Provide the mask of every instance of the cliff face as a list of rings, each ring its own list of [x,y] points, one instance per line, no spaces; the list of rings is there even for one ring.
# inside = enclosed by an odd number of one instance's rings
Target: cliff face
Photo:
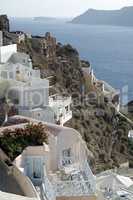
[[[73,99],[73,103],[72,107],[73,113],[73,118],[65,125],[77,129],[85,140],[87,144],[89,150],[93,152],[94,157],[91,161],[92,167],[94,172],[98,172],[107,169],[117,166],[127,161],[129,156],[128,151],[128,132],[131,128],[130,124],[129,124],[121,117],[117,114],[112,106],[105,100],[103,96],[95,86],[91,84],[90,77],[83,74],[82,67],[89,69],[90,65],[89,62],[83,61],[80,60],[78,52],[70,45],[63,45],[58,43],[56,47],[56,57],[51,64],[47,59],[41,43],[41,47],[39,51],[35,48],[33,44],[33,39],[29,40],[19,46],[19,50],[22,51],[28,52],[33,60],[33,65],[37,68],[41,69],[42,78],[46,76],[46,71],[50,74],[54,75],[56,78],[55,90],[63,94],[71,95]],[[94,97],[92,92],[95,92],[98,96]]]
[[[0,15],[0,30],[3,31],[8,31],[8,33],[10,29],[9,20],[7,16],[8,15]]]

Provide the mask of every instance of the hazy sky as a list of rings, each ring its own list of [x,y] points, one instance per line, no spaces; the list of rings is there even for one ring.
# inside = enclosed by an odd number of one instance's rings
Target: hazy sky
[[[118,9],[124,6],[133,6],[133,0],[0,0],[0,12],[1,14],[5,13],[9,15],[10,16],[29,17],[38,16],[42,16],[61,17],[71,17],[76,16],[82,13],[88,9],[88,8],[105,9]]]

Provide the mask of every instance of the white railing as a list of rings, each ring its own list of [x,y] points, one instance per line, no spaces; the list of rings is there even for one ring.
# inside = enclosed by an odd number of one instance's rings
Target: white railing
[[[66,113],[63,118],[63,123],[64,123],[71,119],[72,117],[72,111],[70,109],[69,112]]]
[[[91,180],[91,187],[93,192],[95,193],[96,191],[96,178],[93,174],[90,168],[87,160],[85,160],[82,167],[83,167],[83,171],[85,174],[85,178],[84,176],[85,180],[89,180],[87,179]]]
[[[42,184],[41,191],[41,196],[44,198],[42,199],[52,200],[56,200],[56,195],[55,190],[53,186],[47,177],[46,178],[45,176],[44,181]]]
[[[50,96],[49,98],[49,102],[50,106],[58,105],[61,106],[65,106],[71,104],[72,100],[71,97],[65,97],[59,96],[55,95],[57,96]]]
[[[84,181],[80,180],[82,181],[62,181],[54,182],[52,183],[54,188],[56,189],[56,196],[89,196],[94,195],[94,193],[92,189],[91,190],[91,185],[89,181]]]
[[[77,169],[77,173],[76,170],[75,171],[76,173],[69,172],[69,169],[66,173],[68,174],[64,175],[63,173],[62,179],[59,175],[59,177],[55,179],[51,179],[51,182],[56,191],[56,196],[90,196],[95,194],[96,190],[96,183],[95,178],[89,167],[88,163],[86,161],[84,169],[82,167],[82,172],[80,169],[76,168],[75,169]],[[65,162],[67,159],[68,163],[72,160],[69,156],[68,161],[67,158],[63,161]],[[73,168],[74,169],[74,165]]]

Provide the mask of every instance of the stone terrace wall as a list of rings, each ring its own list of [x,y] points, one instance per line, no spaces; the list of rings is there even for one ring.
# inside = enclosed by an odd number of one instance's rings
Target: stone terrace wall
[[[56,200],[97,200],[97,197],[95,196],[89,196],[91,197],[85,196],[80,196],[78,197],[57,197]]]

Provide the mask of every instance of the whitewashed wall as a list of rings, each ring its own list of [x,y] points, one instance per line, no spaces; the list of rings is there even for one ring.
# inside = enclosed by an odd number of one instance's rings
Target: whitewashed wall
[[[3,46],[0,47],[0,63],[6,63],[12,55],[13,54],[17,52],[17,45],[15,44],[11,45]]]
[[[3,34],[1,30],[0,33],[0,48],[3,44]]]

